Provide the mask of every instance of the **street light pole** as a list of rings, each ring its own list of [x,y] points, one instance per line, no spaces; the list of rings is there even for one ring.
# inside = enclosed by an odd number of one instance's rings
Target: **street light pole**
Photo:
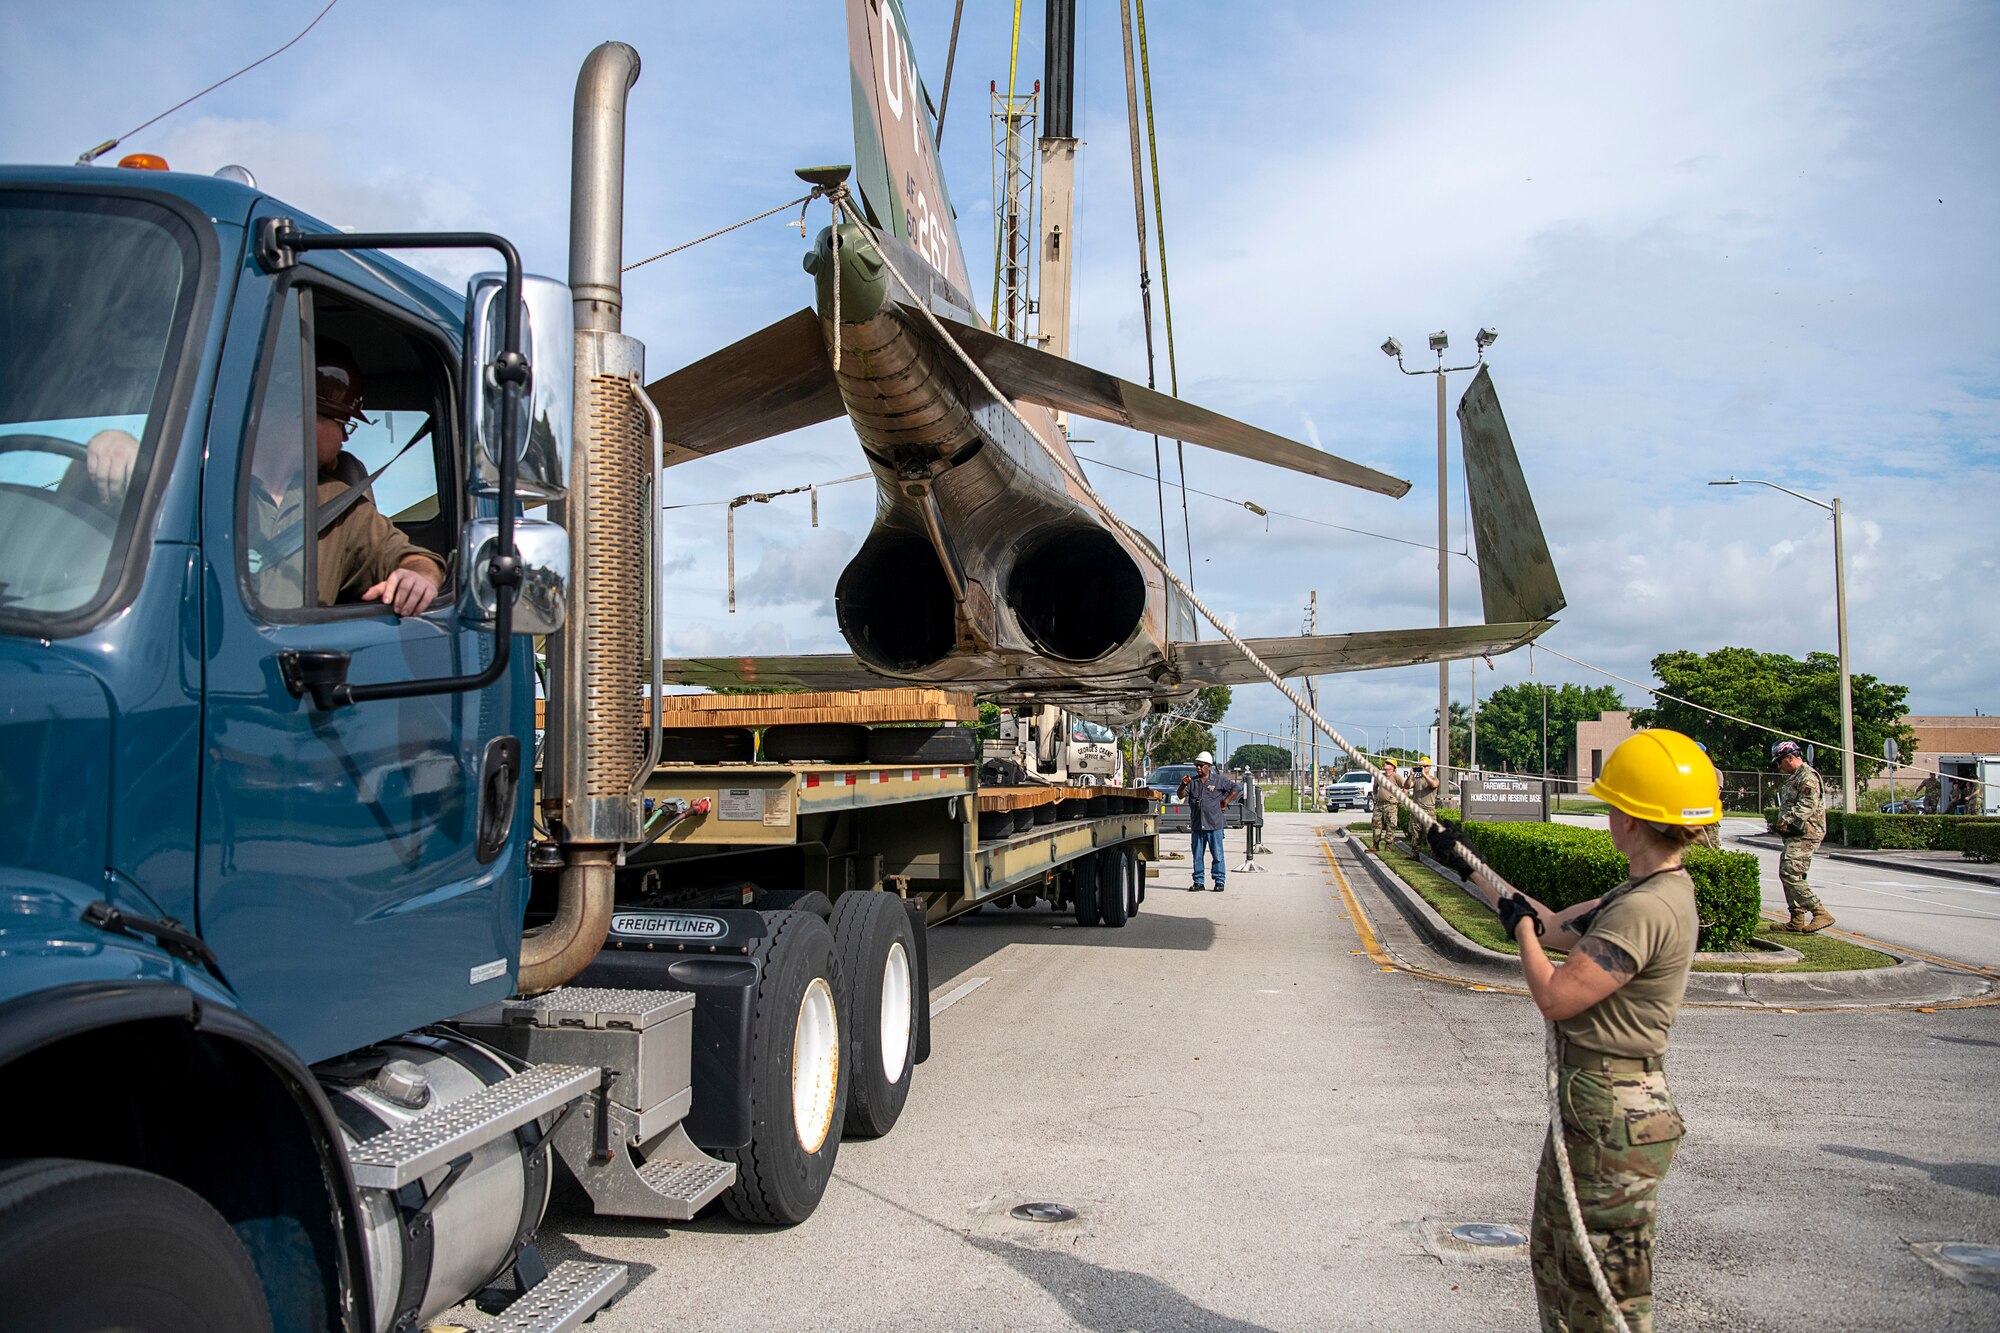
[[[1831,512],[1834,528],[1836,619],[1844,808],[1849,814],[1859,810],[1855,763],[1851,681],[1844,566],[1844,532],[1842,502],[1837,496],[1829,503],[1771,481],[1759,479],[1740,479],[1733,476],[1726,479],[1711,481],[1710,485],[1758,484],[1780,491]]]
[[[1436,368],[1412,371],[1403,365],[1401,344],[1393,337],[1386,340],[1380,349],[1395,359],[1399,369],[1408,376],[1429,375],[1435,376],[1438,480],[1438,529],[1437,548],[1439,628],[1449,628],[1449,599],[1447,409],[1446,375],[1460,371],[1475,370],[1482,365],[1485,351],[1498,337],[1492,327],[1482,327],[1475,337],[1478,353],[1475,363],[1447,368],[1442,364],[1449,341],[1445,330],[1430,334],[1427,345],[1437,356]],[[1450,686],[1448,661],[1438,661],[1437,752],[1433,757],[1441,773],[1450,766],[1449,706]]]

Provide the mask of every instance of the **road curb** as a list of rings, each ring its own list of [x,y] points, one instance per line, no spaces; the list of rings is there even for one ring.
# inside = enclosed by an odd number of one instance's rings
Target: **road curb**
[[[1692,1001],[1747,1007],[1918,1005],[1959,1001],[1988,995],[1994,987],[1987,979],[1906,956],[1892,947],[1873,942],[1867,946],[1900,959],[1895,966],[1883,968],[1821,973],[1691,972],[1686,997]],[[1519,958],[1483,947],[1459,934],[1414,888],[1362,848],[1343,827],[1334,833],[1349,842],[1374,882],[1427,948],[1449,962],[1486,969],[1501,968],[1518,980]],[[1441,874],[1451,876],[1449,870],[1421,858]]]
[[[2000,886],[2000,875],[1895,858],[1876,853],[1857,852],[1843,847],[1834,850],[1823,843],[1815,855],[1850,864],[1869,866],[1876,869],[1919,874],[1974,883],[1989,887]],[[1767,850],[1783,850],[1783,839],[1774,835],[1736,835],[1734,841]]]

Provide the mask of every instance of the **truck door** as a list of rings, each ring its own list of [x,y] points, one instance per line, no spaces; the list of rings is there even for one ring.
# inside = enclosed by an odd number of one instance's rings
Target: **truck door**
[[[206,713],[199,889],[200,928],[251,1014],[313,1061],[510,994],[520,928],[519,868],[506,854],[483,863],[478,852],[479,784],[488,741],[511,733],[511,676],[485,692],[367,703],[326,711],[292,695],[280,673],[279,653],[300,648],[346,652],[353,682],[431,677],[479,669],[493,640],[458,617],[453,556],[464,511],[455,387],[454,314],[407,273],[358,256],[325,253],[276,278],[247,266],[232,310],[204,481]],[[445,572],[436,602],[405,619],[360,595],[398,562],[424,570],[423,551]],[[359,417],[342,422],[316,370],[344,352],[358,378]],[[328,416],[347,437],[329,468],[319,454]],[[367,485],[370,498],[339,508],[354,485]]]

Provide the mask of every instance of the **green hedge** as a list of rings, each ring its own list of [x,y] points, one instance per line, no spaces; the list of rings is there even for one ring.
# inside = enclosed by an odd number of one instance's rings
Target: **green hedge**
[[[1873,849],[1961,850],[1961,833],[1967,827],[1994,822],[1990,817],[1941,815],[1887,815],[1876,813],[1849,814],[1839,811],[1828,811],[1828,839],[1850,847]]]
[[[1557,910],[1601,896],[1625,881],[1630,871],[1625,857],[1616,850],[1607,831],[1535,822],[1468,822],[1459,826],[1478,853],[1501,877]],[[1746,945],[1759,927],[1760,890],[1758,861],[1753,853],[1716,851],[1696,845],[1687,850],[1684,861],[1695,886],[1701,932],[1698,947],[1703,950],[1728,950]]]
[[[1960,846],[1964,858],[1972,861],[1990,862],[2000,861],[2000,821],[1982,821],[1968,825],[1960,831]]]

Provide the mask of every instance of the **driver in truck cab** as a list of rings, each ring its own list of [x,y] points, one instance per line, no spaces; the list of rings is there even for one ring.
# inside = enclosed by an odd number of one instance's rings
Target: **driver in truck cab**
[[[362,410],[363,379],[349,347],[324,337],[317,343],[315,445],[319,534],[316,556],[318,605],[378,601],[400,616],[420,616],[435,601],[445,573],[439,558],[413,543],[377,509],[367,491],[366,468],[341,448],[359,423],[372,423]],[[252,464],[252,526],[263,557],[259,591],[275,605],[298,605],[299,589],[273,597],[274,584],[298,581],[298,566],[281,558],[297,549],[304,520],[302,465],[285,451],[259,450]],[[97,432],[86,446],[85,472],[106,507],[120,506],[133,473],[139,443],[129,432],[113,429]]]

